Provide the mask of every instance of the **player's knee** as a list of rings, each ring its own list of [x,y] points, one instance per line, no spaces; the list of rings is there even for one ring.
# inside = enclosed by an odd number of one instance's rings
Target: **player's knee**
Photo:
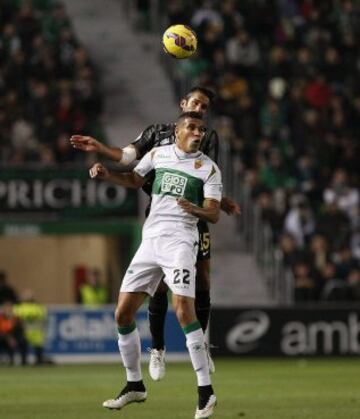
[[[194,306],[194,300],[186,297],[177,297],[176,303],[174,305],[175,312],[180,324],[183,326],[188,324],[194,321],[196,318]]]
[[[201,309],[209,308],[211,304],[210,291],[208,290],[196,290],[195,299],[195,304],[196,310]]]
[[[115,311],[115,318],[118,326],[123,327],[127,326],[133,323],[134,319],[133,315],[132,314],[129,310],[124,309],[124,307],[120,306],[118,306]]]

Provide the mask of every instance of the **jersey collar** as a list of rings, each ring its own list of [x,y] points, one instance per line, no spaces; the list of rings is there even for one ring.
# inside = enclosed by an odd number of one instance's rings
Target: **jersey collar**
[[[176,155],[179,159],[194,158],[199,157],[202,153],[200,150],[194,153],[187,153],[180,149],[178,147],[175,143],[174,146],[174,150]]]

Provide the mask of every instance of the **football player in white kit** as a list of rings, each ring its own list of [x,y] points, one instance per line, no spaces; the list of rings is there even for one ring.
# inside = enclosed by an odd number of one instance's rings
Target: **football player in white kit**
[[[147,153],[132,172],[122,173],[111,172],[100,163],[96,163],[90,170],[91,177],[98,177],[130,188],[141,188],[149,171],[155,170],[155,178],[152,190],[152,201],[149,215],[144,224],[141,244],[129,266],[122,282],[115,314],[118,326],[118,342],[122,360],[126,370],[127,384],[116,398],[105,401],[102,406],[111,409],[120,409],[128,403],[146,401],[147,394],[143,383],[140,362],[141,352],[140,339],[135,322],[135,314],[148,294],[152,296],[156,290],[162,275],[173,294],[173,304],[175,312],[186,337],[186,343],[197,378],[199,400],[194,419],[207,418],[212,415],[216,402],[210,378],[204,334],[197,318],[194,305],[196,268],[195,268],[199,237],[197,222],[201,219],[215,224],[219,217],[222,186],[220,172],[216,164],[199,150],[200,145],[206,129],[201,114],[190,112],[181,115],[177,122],[175,132],[177,143],[156,148]]]

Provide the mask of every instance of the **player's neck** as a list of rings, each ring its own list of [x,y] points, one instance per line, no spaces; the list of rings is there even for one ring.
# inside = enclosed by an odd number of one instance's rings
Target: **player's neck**
[[[191,153],[185,151],[176,144],[174,144],[174,147],[176,155],[180,158],[185,158],[198,157],[201,153],[201,151],[199,150],[195,152]]]

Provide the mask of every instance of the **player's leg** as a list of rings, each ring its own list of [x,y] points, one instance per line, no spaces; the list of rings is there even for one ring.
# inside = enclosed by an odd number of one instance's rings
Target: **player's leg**
[[[161,281],[153,297],[150,297],[149,302],[148,312],[149,316],[150,330],[152,338],[152,348],[159,350],[163,350],[165,347],[164,336],[164,332],[165,320],[168,307],[168,298],[167,294],[168,290],[168,286],[162,281]]]
[[[198,257],[196,268],[197,268],[196,281],[195,304],[196,314],[199,321],[201,325],[203,332],[205,333],[208,325],[210,314],[211,305],[210,294],[210,258],[202,259]]]
[[[147,395],[142,379],[141,368],[140,364],[141,358],[141,347],[139,334],[135,322],[135,315],[140,306],[144,301],[146,294],[153,295],[159,283],[159,275],[161,275],[161,270],[154,261],[153,247],[151,241],[143,240],[130,265],[122,282],[115,314],[118,327],[118,343],[121,356],[126,370],[127,384],[117,397],[104,402],[102,406],[112,409],[120,409],[130,403],[144,401]]]
[[[196,283],[195,306],[197,317],[205,334],[207,328],[210,314],[211,303],[210,305],[210,258],[211,246],[209,229],[207,223],[200,220],[198,224],[199,240],[199,248],[197,258],[197,264]]]
[[[208,361],[208,357],[205,342],[205,337],[200,324],[196,316],[194,303],[194,299],[189,297],[173,294],[173,305],[179,322],[185,334],[186,342],[193,368],[196,374],[198,387],[198,404],[195,415],[196,419],[207,418],[212,415],[216,402],[216,398],[211,383]]]
[[[197,265],[195,303],[196,314],[204,333],[206,332],[209,320],[211,307],[210,292],[210,267],[211,245],[209,228],[207,224],[201,221],[198,223],[199,239],[199,249],[197,257]],[[209,369],[211,373],[215,373],[215,365],[211,357],[208,345],[206,344],[208,355]]]
[[[193,240],[186,241],[182,238],[178,239],[174,237],[173,251],[170,252],[171,246],[167,245],[167,259],[162,264],[165,275],[165,281],[173,293],[173,304],[175,312],[180,324],[184,331],[186,338],[186,342],[189,352],[192,364],[197,377],[199,400],[196,411],[195,418],[208,418],[213,412],[216,402],[216,398],[213,391],[209,372],[207,352],[205,346],[205,338],[200,324],[196,316],[194,301],[195,293],[195,269],[196,254]]]
[[[103,403],[103,406],[109,409],[120,409],[126,405],[133,402],[140,402],[145,401],[147,394],[142,380],[141,365],[141,347],[140,338],[135,321],[135,314],[145,299],[146,294],[142,293],[124,292],[120,292],[115,313],[118,329],[118,344],[123,364],[126,370],[126,374],[127,382],[125,386],[118,395],[113,399],[108,400]]]
[[[149,370],[149,374],[153,380],[158,381],[162,379],[165,375],[165,345],[164,336],[165,322],[168,305],[168,298],[167,294],[168,290],[168,286],[162,281],[161,281],[153,297],[150,298],[149,303],[148,312],[151,336],[152,336],[152,345],[150,353]]]

